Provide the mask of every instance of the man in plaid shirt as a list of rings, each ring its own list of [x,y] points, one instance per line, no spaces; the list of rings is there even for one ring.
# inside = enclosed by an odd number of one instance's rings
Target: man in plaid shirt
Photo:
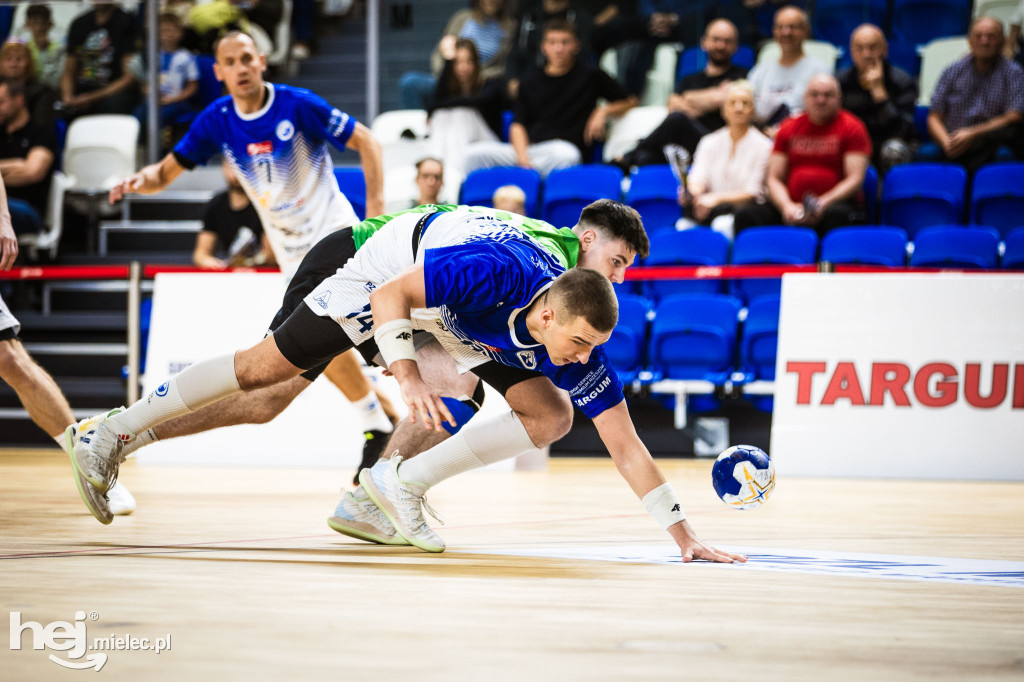
[[[984,16],[973,21],[968,38],[971,53],[947,67],[940,77],[933,95],[928,120],[928,130],[947,159],[964,165],[970,173],[994,159],[999,146],[1009,145],[1018,161],[1024,158],[1024,69],[1002,55],[1005,38],[1000,21]]]

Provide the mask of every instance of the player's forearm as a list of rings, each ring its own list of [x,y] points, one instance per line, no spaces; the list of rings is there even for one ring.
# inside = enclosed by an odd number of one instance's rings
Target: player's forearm
[[[361,147],[359,152],[366,186],[366,218],[376,217],[384,212],[382,153],[380,144],[374,139]]]
[[[616,406],[607,410],[592,420],[618,471],[636,495],[641,499],[652,490],[665,483],[665,479],[653,459],[636,432],[623,401]]]

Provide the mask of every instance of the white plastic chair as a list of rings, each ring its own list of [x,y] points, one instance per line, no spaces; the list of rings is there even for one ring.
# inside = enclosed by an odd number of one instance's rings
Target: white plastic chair
[[[371,124],[371,130],[382,145],[408,141],[401,137],[402,131],[411,130],[419,141],[426,138],[428,133],[427,112],[421,109],[409,109],[407,110],[396,110],[384,112],[378,115]]]
[[[75,18],[91,9],[91,3],[84,0],[69,0],[61,2],[52,2],[40,3],[48,6],[51,13],[51,19],[54,25],[50,32],[51,38],[61,42],[66,38],[70,25]],[[26,2],[14,3],[14,13],[12,19],[12,34],[28,36],[25,28],[25,19],[28,6],[34,3]]]
[[[1020,0],[976,0],[974,5],[973,16],[975,18],[984,16],[996,18],[1003,23],[1004,30],[1008,30],[1012,18],[1020,4]]]
[[[663,105],[657,105],[636,107],[630,110],[623,116],[612,124],[603,149],[603,158],[606,163],[633,149],[639,141],[651,133],[666,117],[668,113],[667,107]]]
[[[931,98],[943,70],[968,52],[969,48],[966,37],[960,37],[942,38],[931,41],[920,49],[921,59],[921,67],[919,77],[919,105],[930,105]]]
[[[46,211],[43,221],[46,229],[42,233],[21,235],[18,240],[20,247],[24,249],[30,260],[37,261],[41,252],[48,252],[48,256],[51,260],[56,257],[63,226],[63,205],[66,190],[71,186],[72,180],[62,172],[55,171],[51,180]]]
[[[71,179],[67,199],[70,204],[89,217],[89,233],[90,247],[98,226],[98,216],[122,213],[127,205],[124,201],[120,207],[110,205],[107,200],[107,192],[120,180],[134,173],[136,165],[136,154],[140,125],[134,117],[126,115],[105,115],[84,116],[74,120],[68,128],[63,159],[63,170]]]
[[[674,92],[676,71],[679,57],[683,47],[680,43],[664,43],[657,46],[651,68],[646,75],[645,89],[640,103],[645,106],[664,105],[668,100],[669,95]]]
[[[827,41],[805,40],[803,44],[803,49],[805,54],[822,62],[834,71],[836,63],[841,53],[840,49]],[[759,51],[757,57],[757,65],[779,59],[781,53],[781,49],[775,40],[766,43]]]

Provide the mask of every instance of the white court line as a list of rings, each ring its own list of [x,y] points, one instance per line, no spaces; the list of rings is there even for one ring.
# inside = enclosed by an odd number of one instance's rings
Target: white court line
[[[723,565],[731,570],[758,570],[852,577],[889,579],[1024,588],[1024,562],[1011,561],[844,552],[817,550],[726,546],[719,549],[747,555],[749,559],[746,564]],[[606,561],[625,563],[682,564],[676,548],[668,545],[578,546],[574,545],[490,550],[462,550],[468,553]],[[694,565],[711,565],[703,562]]]

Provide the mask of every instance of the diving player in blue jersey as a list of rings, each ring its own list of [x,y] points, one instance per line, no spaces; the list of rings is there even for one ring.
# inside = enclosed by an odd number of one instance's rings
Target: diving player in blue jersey
[[[369,129],[307,90],[265,82],[266,59],[246,33],[230,32],[215,44],[215,73],[229,92],[202,111],[176,148],[156,164],[149,165],[115,185],[108,196],[112,204],[130,193],[154,194],[165,190],[181,173],[207,161],[215,154],[224,154],[258,213],[281,270],[291,280],[306,253],[325,236],[360,222],[336,182],[327,144],[359,152],[366,183],[366,206],[368,217],[383,212],[381,147]],[[268,421],[310,383],[301,377],[289,383],[246,396],[246,400],[225,405],[222,411],[198,414],[165,426],[159,433],[149,429],[124,447],[127,454],[153,441],[190,434],[229,424]],[[368,448],[382,447],[393,426],[385,410],[391,406],[375,392],[363,372],[359,356],[354,351],[335,358],[323,371],[361,414]],[[272,328],[284,320],[274,320]]]
[[[398,380],[413,417],[431,429],[459,426],[439,394],[422,381],[415,354],[414,329],[430,330],[463,369],[469,369],[503,393],[513,410],[495,419],[472,421],[446,441],[406,463],[399,456],[362,472],[360,479],[396,534],[425,551],[443,551],[444,544],[422,519],[423,496],[428,486],[464,471],[552,443],[571,427],[572,407],[565,393],[555,388],[549,376],[571,392],[576,403],[592,417],[619,470],[650,512],[675,540],[684,559],[701,558],[717,561],[744,560],[702,544],[688,524],[677,499],[634,430],[619,385],[594,349],[608,338],[618,315],[609,273],[578,267],[564,273],[560,261],[508,221],[495,215],[455,212],[399,215],[385,225],[357,252],[353,246],[344,266],[314,289],[274,333],[252,348],[194,364],[124,412],[107,418],[75,445],[74,466],[101,492],[116,478],[121,443],[143,430],[235,394],[287,380],[355,345],[369,359],[379,353]],[[607,248],[617,269],[647,251],[647,240],[636,212],[617,204],[618,216],[629,216],[636,224],[631,241]],[[435,285],[424,282],[426,271],[439,278]]]

